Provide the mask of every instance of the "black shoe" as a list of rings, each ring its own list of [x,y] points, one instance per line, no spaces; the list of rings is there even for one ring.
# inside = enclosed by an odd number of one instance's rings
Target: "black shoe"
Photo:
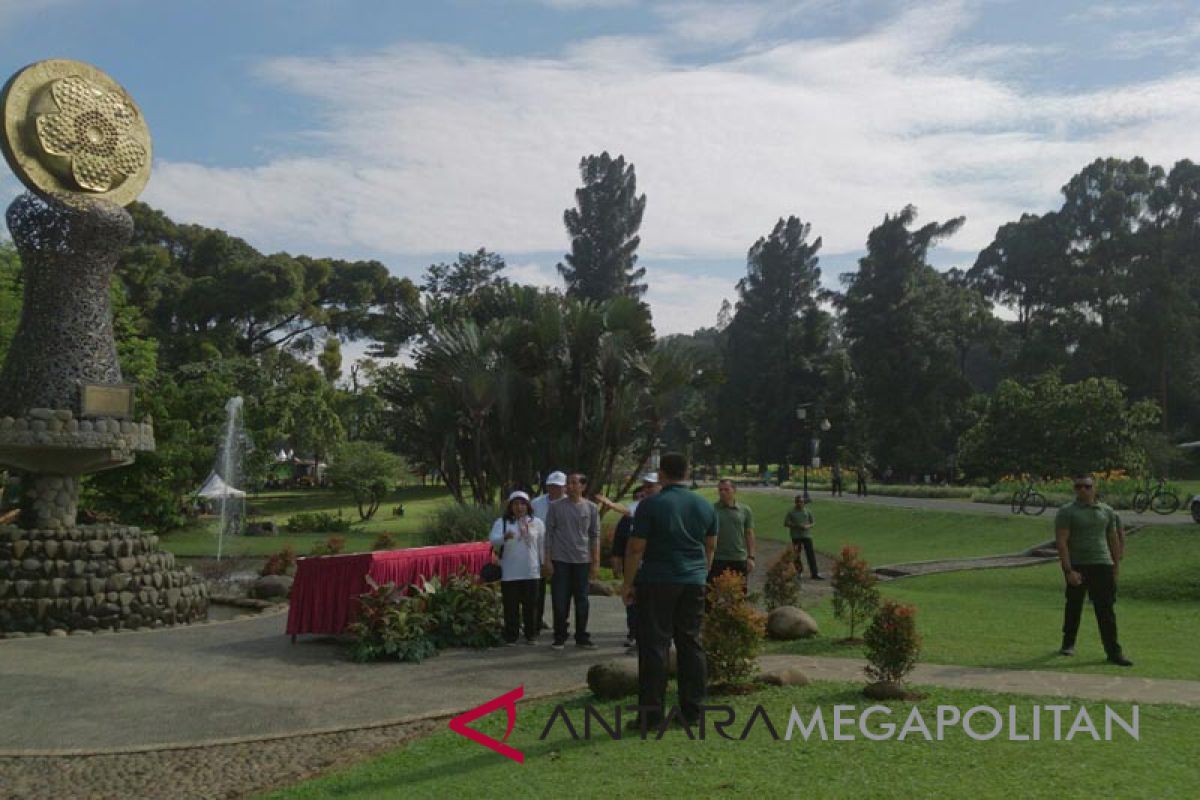
[[[592,641],[590,640],[591,639],[575,643],[578,648],[587,649],[597,649],[598,646]]]
[[[1064,645],[1058,652],[1059,655],[1064,656],[1075,656],[1075,650],[1074,646],[1068,646]]]
[[[1107,661],[1108,663],[1124,667],[1133,667],[1133,662],[1122,654],[1118,654],[1113,656],[1108,656]]]
[[[821,581],[825,580],[824,576],[819,575],[815,575],[811,577],[812,580]]]
[[[551,645],[552,649],[559,650],[563,650],[565,646],[565,641],[555,639]]]

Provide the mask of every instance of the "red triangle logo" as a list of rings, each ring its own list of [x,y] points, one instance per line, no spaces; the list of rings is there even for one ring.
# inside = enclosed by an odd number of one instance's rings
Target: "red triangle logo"
[[[507,758],[523,764],[524,756],[522,752],[504,744],[513,729],[516,719],[515,703],[524,695],[523,685],[451,719],[449,725],[451,730]],[[466,726],[472,722],[502,707],[506,710],[507,716],[507,727],[503,740],[499,741]]]

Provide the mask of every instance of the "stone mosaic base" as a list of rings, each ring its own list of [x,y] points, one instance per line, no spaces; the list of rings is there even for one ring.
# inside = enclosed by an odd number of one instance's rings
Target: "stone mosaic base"
[[[134,527],[115,525],[93,525],[67,528],[23,530],[14,526],[0,526],[0,636],[11,633],[44,633],[151,628],[206,620],[208,596],[206,583],[187,567],[177,567],[174,555],[158,549],[158,538]]]
[[[149,422],[136,422],[111,418],[75,418],[71,410],[33,409],[24,417],[0,416],[0,442],[11,445],[63,447],[81,449],[115,449],[135,451],[152,451],[155,447],[153,427]]]

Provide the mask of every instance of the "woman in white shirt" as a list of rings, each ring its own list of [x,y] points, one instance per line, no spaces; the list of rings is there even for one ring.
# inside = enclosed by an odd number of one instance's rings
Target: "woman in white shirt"
[[[537,596],[545,545],[545,528],[543,522],[533,516],[529,497],[525,492],[515,491],[509,496],[504,515],[495,521],[489,537],[492,545],[500,553],[501,587],[504,615],[504,638],[507,646],[517,645],[520,630],[523,626],[525,645],[535,645],[539,630],[539,622]]]

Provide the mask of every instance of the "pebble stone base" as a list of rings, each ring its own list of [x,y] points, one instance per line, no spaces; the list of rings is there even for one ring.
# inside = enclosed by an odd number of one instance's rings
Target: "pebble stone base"
[[[65,528],[22,529],[15,526],[0,526],[0,636],[7,637],[36,634],[65,635],[72,633],[159,627],[205,621],[209,599],[206,583],[188,567],[177,567],[174,555],[158,549],[158,538],[128,525],[89,525]]]
[[[108,449],[134,451],[151,451],[155,449],[153,426],[150,421],[136,422],[111,418],[76,418],[70,409],[33,408],[24,416],[15,417],[7,416],[0,417],[0,445],[47,447],[59,447],[75,449]]]

